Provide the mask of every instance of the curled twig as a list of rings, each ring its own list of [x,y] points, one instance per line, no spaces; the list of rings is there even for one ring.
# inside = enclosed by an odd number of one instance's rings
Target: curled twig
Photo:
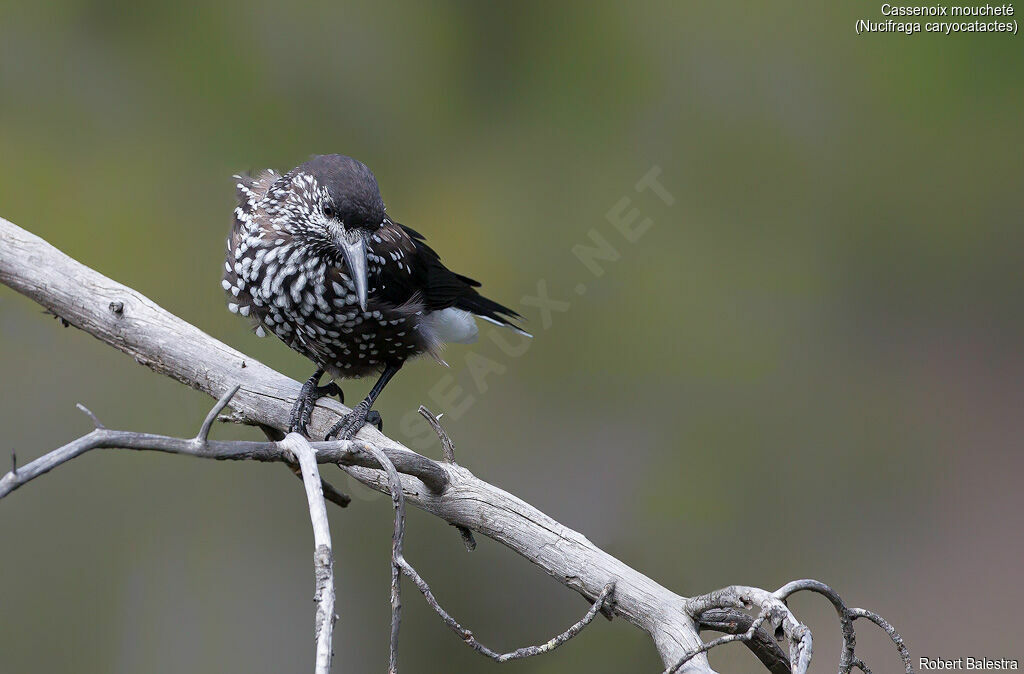
[[[569,640],[590,623],[605,604],[614,590],[615,582],[608,583],[583,618],[562,633],[541,645],[523,647],[507,653],[498,653],[476,640],[471,631],[463,627],[439,604],[426,581],[404,557],[403,550],[405,527],[405,505],[403,489],[400,476],[388,457],[376,447],[368,444],[367,448],[379,462],[386,475],[395,513],[395,520],[392,547],[392,576],[391,597],[392,611],[391,636],[389,652],[389,674],[397,673],[397,655],[401,616],[401,591],[400,582],[402,574],[407,575],[421,592],[429,604],[452,630],[466,643],[476,651],[499,662],[529,657],[549,652]],[[421,413],[426,409],[421,407]]]
[[[860,608],[853,608],[848,610],[853,619],[863,618],[872,622],[880,628],[890,637],[900,654],[904,664],[906,674],[913,674],[914,670],[910,653],[901,635],[884,618],[873,612]],[[862,665],[862,670],[867,671]]]
[[[773,594],[784,601],[797,592],[807,591],[819,594],[827,598],[833,605],[839,617],[843,639],[843,648],[839,668],[840,674],[848,674],[855,667],[866,673],[871,673],[865,662],[856,656],[856,636],[853,623],[856,618],[865,618],[873,622],[890,636],[902,658],[906,674],[913,674],[913,667],[910,654],[901,637],[891,625],[875,613],[861,609],[850,609],[835,590],[826,584],[812,579],[804,579],[789,582]]]
[[[773,593],[757,588],[733,586],[686,601],[687,612],[700,622],[711,610],[726,608],[749,608],[756,604],[761,610],[743,633],[733,633],[705,643],[687,653],[664,673],[672,674],[698,654],[705,653],[718,646],[735,641],[746,642],[756,654],[759,650],[752,645],[757,637],[758,629],[765,622],[782,629],[790,645],[790,661],[783,670],[781,662],[776,664],[782,672],[791,667],[793,674],[805,674],[810,662],[812,650],[811,631],[796,619],[784,602],[796,592],[807,591],[822,595],[832,603],[838,614],[843,640],[843,651],[840,659],[839,674],[849,674],[854,667],[868,674],[872,671],[863,660],[856,655],[856,637],[852,621],[858,618],[865,618],[875,623],[888,634],[896,646],[903,660],[906,674],[914,674],[909,652],[901,637],[889,623],[876,614],[862,609],[850,609],[834,589],[822,582],[810,579],[791,581]],[[771,668],[771,663],[759,654],[763,663]]]

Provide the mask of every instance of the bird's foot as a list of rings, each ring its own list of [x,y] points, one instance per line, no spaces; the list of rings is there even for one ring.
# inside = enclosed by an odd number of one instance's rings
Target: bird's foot
[[[370,409],[370,403],[365,399],[347,415],[337,422],[327,433],[325,440],[336,438],[340,440],[351,440],[365,423],[373,425],[382,431],[383,424],[381,416],[377,411]]]
[[[308,438],[308,425],[311,420],[313,410],[319,398],[334,395],[338,396],[343,404],[344,396],[343,392],[337,384],[333,382],[323,386],[317,386],[318,375],[304,383],[290,414],[289,432],[297,432]]]

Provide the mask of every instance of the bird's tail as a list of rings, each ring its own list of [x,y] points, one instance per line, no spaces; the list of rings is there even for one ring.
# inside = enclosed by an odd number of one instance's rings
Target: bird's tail
[[[522,335],[533,338],[531,334],[521,328],[516,321],[522,321],[522,316],[513,310],[484,296],[475,293],[458,298],[456,306],[496,325],[509,328]]]

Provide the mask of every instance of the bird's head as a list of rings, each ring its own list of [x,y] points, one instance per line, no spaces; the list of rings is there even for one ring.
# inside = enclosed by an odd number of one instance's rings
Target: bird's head
[[[283,225],[293,236],[303,238],[308,245],[344,260],[361,306],[365,311],[367,298],[367,238],[385,222],[385,209],[375,177],[367,166],[347,156],[334,154],[317,156],[287,173],[274,183],[266,195],[271,204],[266,210],[276,223]]]

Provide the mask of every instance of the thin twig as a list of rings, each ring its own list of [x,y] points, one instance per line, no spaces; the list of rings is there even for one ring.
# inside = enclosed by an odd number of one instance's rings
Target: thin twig
[[[901,637],[892,626],[878,615],[864,609],[850,609],[836,591],[825,583],[811,579],[801,579],[786,584],[773,594],[784,601],[797,592],[808,591],[825,596],[833,605],[839,616],[844,645],[840,661],[839,674],[847,674],[855,667],[864,672],[871,672],[865,663],[855,655],[856,637],[853,621],[858,618],[865,618],[875,623],[888,634],[896,646],[902,658],[906,674],[914,674],[913,666],[910,654]]]
[[[404,495],[400,476],[387,456],[375,447],[368,446],[367,449],[373,452],[386,474],[395,512],[395,520],[392,550],[392,618],[389,666],[389,674],[397,674],[397,653],[401,616],[400,579],[402,573],[408,576],[422,593],[429,604],[452,630],[476,651],[499,662],[528,657],[550,652],[570,639],[591,622],[614,591],[615,583],[609,582],[583,618],[568,629],[542,645],[524,647],[508,653],[498,653],[476,640],[471,631],[463,627],[440,606],[427,583],[404,557],[403,548],[405,525],[405,508]]]
[[[872,670],[861,660],[859,658],[855,658],[851,666],[858,668],[863,674],[872,674]]]
[[[432,414],[425,406],[421,405],[418,410],[439,437],[442,447],[443,455],[446,462],[455,463],[455,451],[454,444],[439,422],[439,418]]]
[[[716,647],[736,641],[741,641],[748,642],[752,640],[762,625],[767,619],[769,615],[767,612],[762,612],[751,624],[749,628],[744,632],[739,634],[729,634],[715,639],[705,643],[697,649],[691,651],[685,655],[673,665],[664,671],[664,674],[674,674],[682,667],[694,657],[702,653],[706,653]]]
[[[771,674],[792,674],[788,657],[777,644],[773,636],[767,633],[762,626],[749,641],[743,642],[762,663]],[[749,630],[755,618],[741,611],[730,609],[719,608],[705,610],[697,618],[701,630],[711,630],[728,634],[743,634]]]
[[[500,653],[493,650],[478,641],[471,631],[461,625],[440,605],[428,584],[409,563],[402,559],[402,570],[413,582],[424,596],[427,602],[450,628],[468,645],[476,651],[496,661],[501,662],[538,655],[551,651],[563,644],[577,634],[594,619],[614,590],[615,582],[609,582],[604,588],[586,614],[564,632],[545,643],[540,645],[523,647],[510,652]]]
[[[106,428],[92,411],[81,403],[76,403],[76,407],[90,418],[94,425],[94,428],[99,429],[104,429]]]
[[[232,398],[240,388],[240,384],[235,384],[220,397],[215,405],[210,410],[204,419],[195,440],[204,444],[207,442],[212,425],[220,413],[229,403]]]
[[[860,608],[850,608],[849,612],[853,619],[863,618],[872,622],[883,630],[890,637],[900,654],[904,664],[906,674],[914,674],[913,666],[911,656],[902,637],[890,623],[876,613]]]
[[[829,586],[819,581],[811,579],[802,579],[788,583],[776,591],[774,595],[781,600],[785,601],[794,594],[801,591],[807,591],[819,594],[827,598],[833,605],[840,621],[840,626],[843,639],[843,650],[840,656],[839,674],[849,674],[855,662],[856,637],[852,621],[846,605],[838,594]]]
[[[391,568],[391,605],[392,613],[389,649],[389,674],[397,674],[398,642],[401,619],[401,568],[400,563],[403,559],[403,551],[405,524],[405,504],[402,483],[396,468],[384,452],[369,444],[367,449],[379,463],[386,475],[390,489],[395,515],[392,543]]]
[[[195,438],[178,438],[162,435],[106,429],[87,409],[79,405],[99,425],[91,432],[0,477],[0,498],[66,462],[94,449],[151,450],[221,460],[248,460],[288,463],[292,461],[276,442],[199,440]],[[443,493],[448,481],[447,473],[440,465],[426,458],[410,452],[384,448],[384,453],[393,453],[390,459],[397,469],[422,481],[431,492]],[[357,441],[314,442],[310,444],[316,451],[317,461],[321,463],[378,468],[379,464],[367,450],[368,444]],[[348,499],[343,495],[336,502]]]
[[[331,665],[333,627],[336,619],[335,610],[335,595],[332,545],[326,507],[323,495],[315,451],[304,437],[296,433],[290,433],[280,443],[281,449],[292,454],[301,468],[314,536],[315,551],[314,558],[316,611],[315,618],[315,639],[316,645],[315,674],[329,674]]]
[[[440,417],[435,415],[422,404],[417,411],[423,416],[438,436],[442,449],[444,460],[449,463],[455,463],[455,447],[453,442],[440,423]],[[472,531],[465,527],[458,525],[452,525],[457,528],[459,532],[467,551],[471,552],[475,550],[477,545]]]

